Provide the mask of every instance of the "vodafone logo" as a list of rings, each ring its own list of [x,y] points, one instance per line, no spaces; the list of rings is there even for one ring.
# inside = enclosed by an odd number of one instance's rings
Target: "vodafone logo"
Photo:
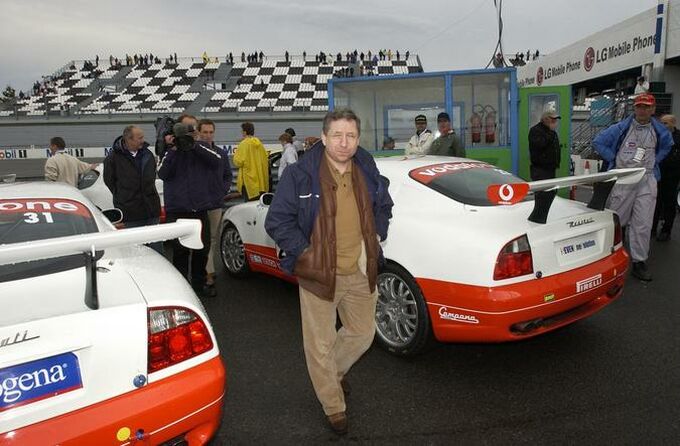
[[[595,61],[595,52],[593,48],[592,47],[588,47],[585,52],[583,61],[584,65],[584,69],[588,72],[593,68]]]
[[[536,74],[536,82],[537,86],[541,86],[543,82],[544,78],[544,72],[543,67],[539,67]]]
[[[525,183],[517,183],[513,184],[492,185],[487,188],[487,197],[492,204],[511,205],[516,203],[525,198],[529,191],[529,185]]]
[[[499,196],[502,200],[507,202],[511,201],[514,196],[514,190],[511,185],[507,184],[505,184],[500,187],[499,192]]]

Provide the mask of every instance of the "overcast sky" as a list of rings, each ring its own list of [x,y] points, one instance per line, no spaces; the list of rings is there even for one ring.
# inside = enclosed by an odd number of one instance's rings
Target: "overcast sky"
[[[120,57],[127,53],[154,53],[164,58],[177,51],[178,56],[199,56],[205,50],[212,56],[223,56],[231,50],[235,56],[243,51],[261,50],[270,55],[285,53],[300,54],[305,49],[309,55],[321,50],[329,52],[386,48],[409,50],[420,55],[425,71],[434,71],[484,67],[490,58],[497,39],[497,25],[493,0],[347,0],[334,2],[319,0],[196,0],[192,1],[120,0],[114,2],[83,0],[2,0],[3,18],[0,28],[1,49],[0,88],[10,84],[16,89],[26,89],[43,75],[51,74],[71,60],[93,59],[98,54],[103,60],[111,54]],[[656,0],[505,0],[503,7],[503,45],[506,53],[538,49],[543,53],[551,52],[656,5]]]

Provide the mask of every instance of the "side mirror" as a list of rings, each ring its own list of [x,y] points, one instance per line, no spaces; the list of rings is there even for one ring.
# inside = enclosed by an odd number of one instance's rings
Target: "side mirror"
[[[123,214],[121,210],[117,208],[113,208],[111,209],[107,209],[102,211],[103,215],[113,224],[115,225],[123,221]]]
[[[261,195],[259,200],[260,204],[264,206],[268,206],[272,203],[274,195],[273,193],[265,193]]]

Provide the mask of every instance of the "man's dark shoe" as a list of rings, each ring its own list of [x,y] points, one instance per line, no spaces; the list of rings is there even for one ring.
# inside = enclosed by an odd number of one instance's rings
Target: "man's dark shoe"
[[[206,284],[203,288],[203,292],[205,296],[210,297],[216,297],[217,293],[216,288],[214,283],[210,284]]]
[[[351,386],[347,380],[346,377],[343,377],[340,382],[343,392],[345,395],[349,395],[351,392]]]
[[[645,262],[633,262],[632,275],[640,280],[647,282],[652,280],[651,274],[648,270]]]
[[[341,412],[327,416],[327,419],[331,428],[335,433],[339,435],[343,435],[347,433],[348,429],[348,421],[345,412]]]
[[[662,242],[666,242],[670,240],[670,232],[669,232],[661,231],[656,238],[657,241]]]

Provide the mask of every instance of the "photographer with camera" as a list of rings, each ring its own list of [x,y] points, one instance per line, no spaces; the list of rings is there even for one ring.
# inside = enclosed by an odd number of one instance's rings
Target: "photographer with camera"
[[[167,151],[160,164],[158,175],[164,182],[164,196],[167,222],[173,222],[180,218],[201,220],[202,226],[201,238],[204,246],[199,250],[191,250],[182,246],[177,240],[172,240],[173,264],[186,279],[187,277],[198,296],[203,296],[205,292],[207,259],[210,246],[210,226],[207,211],[214,207],[211,190],[212,181],[221,165],[221,154],[215,151],[210,144],[196,140],[198,136],[196,118],[186,114],[181,116],[173,127],[173,134],[166,139],[169,144]],[[191,275],[189,279],[189,264],[191,264]]]

